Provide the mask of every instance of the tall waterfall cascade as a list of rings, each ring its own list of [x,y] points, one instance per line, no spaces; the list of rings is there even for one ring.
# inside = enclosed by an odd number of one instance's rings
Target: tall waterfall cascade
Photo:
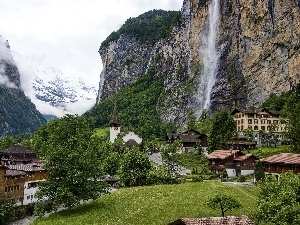
[[[104,63],[103,68],[103,69],[100,75],[99,88],[98,94],[96,100],[96,104],[98,104],[100,102],[103,89],[105,78],[106,80],[106,69],[107,59],[107,55]]]
[[[201,35],[203,45],[201,49],[203,56],[203,69],[201,72],[201,79],[199,84],[197,97],[198,105],[197,113],[199,117],[201,113],[204,109],[209,109],[211,102],[211,96],[212,90],[216,80],[216,76],[218,69],[218,64],[220,55],[218,51],[217,44],[216,44],[218,36],[218,25],[220,17],[220,0],[212,0],[209,6],[208,11],[209,9],[208,15],[207,32]]]

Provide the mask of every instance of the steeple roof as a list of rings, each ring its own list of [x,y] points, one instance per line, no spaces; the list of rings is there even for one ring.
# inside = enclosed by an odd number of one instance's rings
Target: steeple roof
[[[120,126],[120,122],[117,109],[117,105],[115,101],[114,108],[110,122],[110,126],[112,127],[113,126]]]

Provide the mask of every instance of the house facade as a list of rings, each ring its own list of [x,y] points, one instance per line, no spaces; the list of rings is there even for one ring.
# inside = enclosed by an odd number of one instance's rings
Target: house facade
[[[0,193],[7,198],[11,198],[16,200],[17,205],[26,205],[38,201],[35,197],[39,183],[44,181],[49,173],[43,168],[45,162],[37,160],[35,153],[30,150],[23,147],[24,146],[16,145],[0,151]]]
[[[260,145],[259,131],[263,131],[267,133],[271,132],[275,133],[279,141],[284,139],[284,133],[286,129],[288,123],[287,119],[280,118],[279,111],[262,109],[249,110],[234,109],[231,113],[236,123],[238,133],[246,129],[251,129],[254,131],[255,139],[258,143]]]
[[[195,147],[196,148],[199,145],[204,148],[207,147],[207,136],[206,134],[202,134],[199,132],[195,130],[191,129],[191,130],[184,131],[176,133],[177,132],[168,133],[166,137],[166,140],[167,144],[170,144],[177,140],[181,143],[182,143],[182,148],[181,153],[185,153],[193,151]]]
[[[278,177],[284,172],[291,171],[296,174],[300,173],[300,154],[288,153],[282,153],[280,154],[279,154],[264,158],[260,160],[264,167],[265,174],[269,174],[274,175]]]
[[[225,169],[229,177],[233,177],[237,176],[253,174],[254,173],[254,169],[255,163],[258,158],[251,154],[246,154],[242,152],[239,150],[216,150],[206,156],[209,162],[208,167],[211,171],[220,174],[224,172]]]

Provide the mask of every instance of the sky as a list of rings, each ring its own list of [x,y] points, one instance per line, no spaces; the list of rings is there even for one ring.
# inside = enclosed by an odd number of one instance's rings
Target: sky
[[[98,87],[99,78],[102,68],[102,63],[98,51],[101,44],[111,32],[118,30],[121,26],[128,18],[137,16],[152,9],[180,10],[182,6],[183,0],[84,0],[0,0],[0,35],[9,41],[12,53],[14,57],[19,54],[26,57],[31,57],[60,69],[65,75],[73,77],[82,77],[87,79]],[[22,81],[26,82],[27,77],[23,77]],[[42,106],[36,107],[41,111]]]

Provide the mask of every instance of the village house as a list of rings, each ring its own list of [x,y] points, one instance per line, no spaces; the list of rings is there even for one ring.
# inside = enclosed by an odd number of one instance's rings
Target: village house
[[[256,109],[252,110],[248,109],[249,110],[234,109],[231,114],[236,122],[237,128],[237,132],[241,132],[246,129],[252,129],[254,132],[255,139],[260,146],[260,142],[259,131],[269,132],[271,131],[276,134],[279,141],[283,140],[284,136],[283,134],[286,130],[286,126],[288,122],[287,120],[279,117],[279,111],[263,109]]]
[[[142,137],[141,139],[138,135],[131,131],[125,132],[121,132],[121,123],[120,123],[117,111],[117,107],[115,103],[114,109],[110,122],[110,142],[113,143],[118,136],[119,135],[121,135],[123,141],[127,147],[138,147],[140,146],[142,142]]]
[[[264,158],[260,160],[264,167],[265,174],[268,174],[276,176],[278,178],[282,173],[287,171],[291,171],[296,174],[300,173],[300,154],[288,153],[281,153],[279,154]]]
[[[225,169],[229,177],[233,177],[237,176],[253,174],[254,172],[255,161],[259,159],[255,156],[251,154],[246,154],[242,152],[239,150],[216,150],[206,156],[209,162],[208,166],[211,171],[220,174],[224,172]]]
[[[170,223],[167,225],[254,225],[254,222],[250,220],[247,216],[229,216],[225,217],[219,217],[199,218],[183,218]]]
[[[167,144],[171,144],[175,141],[178,140],[182,145],[181,153],[185,153],[193,151],[196,147],[200,145],[202,147],[206,148],[207,146],[207,136],[206,134],[202,134],[195,130],[191,129],[189,130],[180,132],[176,133],[177,132],[168,133],[166,136],[166,140]]]
[[[248,136],[241,135],[239,136],[237,141],[229,142],[228,143],[228,148],[231,149],[238,150],[242,150],[246,149],[247,150],[252,149],[256,147],[256,142],[251,141]]]
[[[44,181],[48,174],[48,172],[43,168],[44,164],[44,161],[39,161],[36,156],[34,152],[19,145],[16,145],[0,151],[0,192],[3,196],[17,200],[16,201],[17,205],[27,205],[31,203],[36,202],[35,194],[37,190],[38,186],[40,182]]]

